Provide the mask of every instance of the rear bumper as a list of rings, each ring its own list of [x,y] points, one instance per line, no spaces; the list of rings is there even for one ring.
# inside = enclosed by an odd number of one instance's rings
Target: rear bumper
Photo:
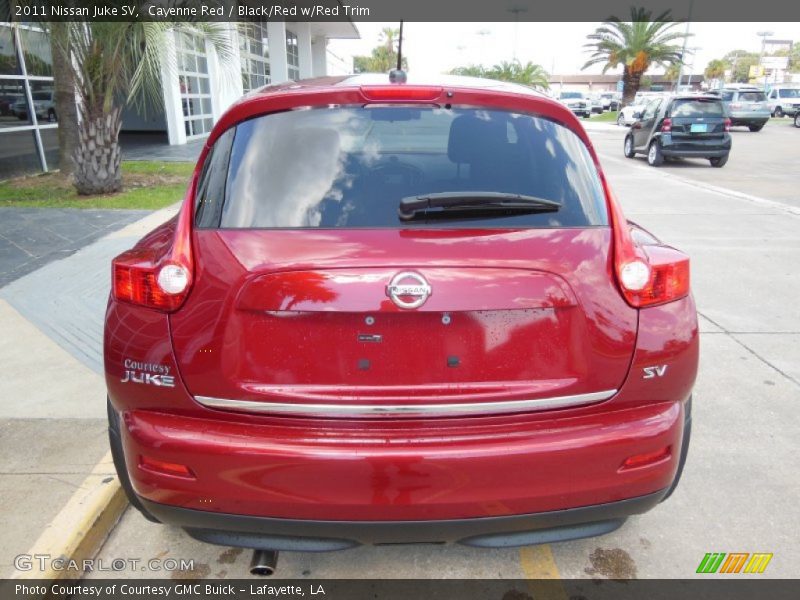
[[[659,141],[663,155],[671,157],[699,157],[704,158],[721,157],[729,154],[732,145],[730,136],[726,134],[721,138],[714,138],[708,139],[685,136],[675,137],[670,134],[662,134]]]
[[[769,111],[735,111],[730,113],[730,117],[732,125],[756,125],[765,123],[770,119],[771,115]]]
[[[184,417],[147,411],[124,412],[119,426],[121,451],[133,491],[143,501],[197,512],[304,521],[430,521],[528,515],[598,505],[654,494],[669,487],[675,478],[683,439],[685,409],[683,402],[670,402],[565,418],[534,419],[529,415],[498,418],[431,420],[411,424],[366,424],[307,419],[303,426]],[[188,466],[193,477],[171,475],[140,466],[143,458]],[[623,462],[631,456],[656,452],[669,447],[669,454],[652,463],[636,468],[621,469]],[[180,526],[205,529],[203,522],[193,525],[181,519]]]
[[[450,520],[408,521],[340,521],[294,520],[223,514],[174,507],[142,500],[146,510],[163,522],[185,528],[189,535],[202,541],[220,545],[269,550],[298,551],[328,551],[345,549],[364,544],[455,543],[478,547],[512,547],[557,542],[606,534],[620,527],[628,516],[645,512],[662,500],[667,493],[666,489],[648,495],[605,504],[534,514]]]

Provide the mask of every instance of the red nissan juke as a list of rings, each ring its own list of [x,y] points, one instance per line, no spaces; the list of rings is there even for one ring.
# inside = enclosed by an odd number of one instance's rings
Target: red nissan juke
[[[132,504],[151,520],[179,526],[199,540],[266,551],[324,551],[374,543],[456,542],[485,548],[529,545],[604,534],[667,498],[678,482],[689,444],[691,395],[698,364],[698,323],[689,285],[689,258],[624,218],[584,129],[566,107],[525,87],[478,79],[443,77],[434,84],[389,82],[385,75],[319,79],[268,87],[242,98],[220,119],[206,142],[179,213],[114,260],[104,342],[111,445],[120,479]]]

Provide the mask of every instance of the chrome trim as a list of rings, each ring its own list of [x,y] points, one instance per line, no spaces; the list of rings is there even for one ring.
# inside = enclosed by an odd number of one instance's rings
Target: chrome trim
[[[196,401],[209,408],[253,413],[295,416],[309,416],[333,418],[363,418],[389,416],[406,417],[435,417],[507,414],[563,408],[600,402],[609,399],[618,392],[614,389],[599,392],[537,399],[444,404],[405,404],[383,405],[355,404],[311,404],[224,399],[204,396],[195,396]]]

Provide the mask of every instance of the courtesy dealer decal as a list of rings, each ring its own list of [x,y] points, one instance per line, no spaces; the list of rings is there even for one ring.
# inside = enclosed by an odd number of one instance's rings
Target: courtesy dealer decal
[[[125,371],[123,376],[120,381],[123,383],[133,383],[151,385],[159,387],[175,387],[175,380],[174,376],[170,374],[170,367],[167,365],[137,361],[130,359],[125,359],[123,364]]]

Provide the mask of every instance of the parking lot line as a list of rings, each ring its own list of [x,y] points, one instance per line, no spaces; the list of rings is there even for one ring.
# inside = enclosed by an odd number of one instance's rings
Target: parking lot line
[[[561,577],[549,544],[525,547],[520,549],[519,556],[520,563],[523,573],[528,580],[528,586],[534,598],[548,598],[548,600],[568,600],[568,596],[561,582]]]

